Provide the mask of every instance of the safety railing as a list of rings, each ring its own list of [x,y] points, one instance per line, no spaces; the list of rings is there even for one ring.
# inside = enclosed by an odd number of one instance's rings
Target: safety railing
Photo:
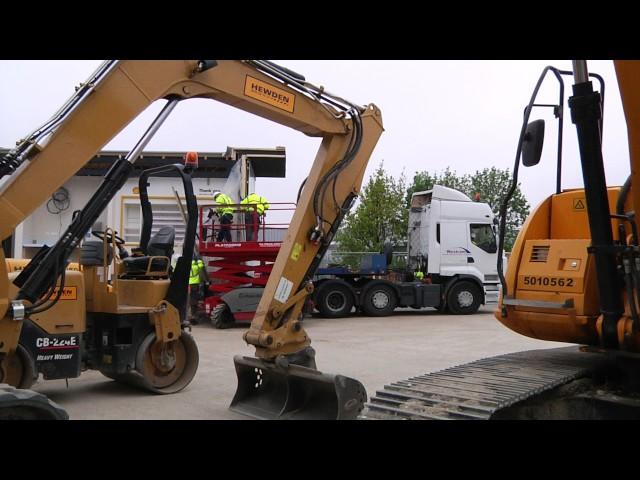
[[[289,227],[290,219],[296,207],[295,203],[281,202],[283,203],[269,203],[270,207],[263,216],[258,214],[258,206],[250,204],[203,204],[199,206],[199,225],[198,232],[200,245],[208,245],[221,242],[258,242],[279,243],[283,241]],[[230,218],[223,213],[232,214]],[[277,221],[269,221],[273,217]]]

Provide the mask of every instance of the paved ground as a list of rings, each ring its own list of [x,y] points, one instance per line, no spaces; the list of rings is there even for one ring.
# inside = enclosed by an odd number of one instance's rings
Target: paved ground
[[[409,310],[387,318],[356,317],[336,319],[308,318],[304,323],[317,353],[316,361],[320,370],[329,373],[338,373],[361,380],[370,395],[390,382],[494,355],[532,349],[553,348],[567,345],[535,340],[516,334],[500,324],[492,315],[492,308],[485,307],[476,314],[469,316],[440,315],[433,311],[418,312]],[[254,351],[241,340],[243,329],[216,330],[206,325],[198,325],[192,329],[200,351],[200,366],[192,383],[179,394],[158,396],[140,391],[119,384],[94,371],[84,372],[81,377],[69,380],[68,389],[64,380],[41,381],[31,388],[47,395],[65,408],[73,419],[242,419],[246,417],[229,411],[228,406],[235,392],[236,384],[233,356],[238,354],[252,356]]]

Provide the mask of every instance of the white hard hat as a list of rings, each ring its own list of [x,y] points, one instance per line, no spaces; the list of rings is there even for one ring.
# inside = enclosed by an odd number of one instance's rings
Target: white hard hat
[[[215,200],[215,199],[218,195],[222,193],[220,190],[213,190],[212,192],[212,196],[214,200]]]

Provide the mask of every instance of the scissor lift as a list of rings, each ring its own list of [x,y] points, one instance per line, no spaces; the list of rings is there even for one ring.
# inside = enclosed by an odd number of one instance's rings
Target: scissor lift
[[[233,210],[233,222],[228,226],[231,236],[231,241],[217,241],[222,226],[215,212],[220,206],[216,204],[204,204],[199,206],[199,252],[205,263],[211,283],[204,304],[206,314],[209,319],[216,308],[223,303],[223,295],[240,288],[264,288],[267,282],[289,224],[268,222],[269,217],[287,215],[274,213],[288,211],[292,214],[295,209],[295,203],[271,203],[263,224],[259,220],[255,205],[232,204],[223,206]],[[250,322],[256,310],[243,308],[232,313],[233,321],[238,322]]]

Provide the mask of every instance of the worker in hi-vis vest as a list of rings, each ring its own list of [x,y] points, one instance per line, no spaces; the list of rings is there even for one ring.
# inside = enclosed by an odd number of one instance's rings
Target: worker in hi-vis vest
[[[203,260],[194,254],[191,265],[189,280],[189,292],[190,300],[189,304],[190,308],[189,317],[190,322],[194,324],[198,324],[198,319],[197,315],[199,302],[204,299],[204,288],[206,288],[206,270]]]
[[[257,235],[260,223],[264,223],[264,218],[266,215],[266,210],[270,208],[270,206],[266,198],[255,193],[251,193],[244,198],[240,204],[245,206],[244,208],[245,212],[246,238],[248,241],[257,240]]]
[[[217,190],[215,190],[212,195],[214,200],[218,205],[216,212],[220,221],[220,229],[217,236],[216,241],[225,241],[229,242],[232,240],[231,233],[231,225],[233,222],[233,208],[228,206],[234,204],[233,200],[225,194]]]

